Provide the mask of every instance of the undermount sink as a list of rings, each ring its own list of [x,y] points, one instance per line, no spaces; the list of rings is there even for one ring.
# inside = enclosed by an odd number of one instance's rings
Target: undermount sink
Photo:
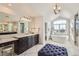
[[[28,34],[34,34],[34,32],[27,32],[29,33],[25,33]]]

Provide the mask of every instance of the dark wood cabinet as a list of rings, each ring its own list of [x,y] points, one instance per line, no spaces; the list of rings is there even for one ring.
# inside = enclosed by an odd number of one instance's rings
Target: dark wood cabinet
[[[15,53],[19,55],[20,54],[22,53],[33,46],[39,43],[39,35],[33,35],[31,36],[30,36],[18,38],[19,40],[18,39],[15,43]]]
[[[18,38],[18,40],[8,42],[0,44],[0,47],[6,46],[12,44],[14,44],[14,52],[18,55],[22,53],[28,49],[39,43],[39,35],[37,34],[35,35],[33,35],[24,37]]]
[[[32,43],[33,40],[32,36],[28,36],[28,48],[32,47],[33,41]]]
[[[28,48],[32,47],[33,46],[34,46],[36,41],[34,41],[38,39],[35,39],[35,35],[32,36],[29,36],[28,39]]]
[[[28,40],[27,37],[22,37],[24,38],[19,38],[19,47],[25,50],[28,48],[28,42],[27,44]]]
[[[20,54],[26,50],[28,49],[28,41],[27,37],[21,37],[23,38],[18,38],[19,40],[15,42],[15,52],[16,54]]]
[[[38,44],[39,42],[39,35],[38,34],[34,36],[35,42],[35,44]]]
[[[15,41],[12,41],[8,42],[0,44],[0,47],[8,46],[9,45],[14,44]]]

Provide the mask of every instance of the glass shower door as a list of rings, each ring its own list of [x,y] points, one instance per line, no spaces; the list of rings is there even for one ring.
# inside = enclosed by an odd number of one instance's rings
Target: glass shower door
[[[78,14],[75,15],[74,26],[74,37],[75,41],[74,42],[77,47],[79,44],[79,39],[78,41],[79,37],[79,23]]]

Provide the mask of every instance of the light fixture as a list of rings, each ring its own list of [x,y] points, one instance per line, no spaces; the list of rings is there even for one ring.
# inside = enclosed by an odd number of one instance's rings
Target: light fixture
[[[58,14],[61,10],[61,6],[60,6],[57,4],[55,4],[55,6],[53,8],[55,14]]]
[[[11,7],[13,5],[11,3],[7,3],[9,4],[7,5]]]
[[[4,21],[5,23],[10,21],[10,20],[9,16],[5,16],[3,19],[3,23]]]
[[[28,22],[32,21],[28,18],[24,16],[20,18],[22,19],[20,20],[28,21]]]

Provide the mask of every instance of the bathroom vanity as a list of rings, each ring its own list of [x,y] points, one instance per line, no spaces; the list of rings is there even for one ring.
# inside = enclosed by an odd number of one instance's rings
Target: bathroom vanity
[[[17,54],[18,55],[22,53],[33,46],[39,43],[39,34],[13,34],[9,35],[5,36],[7,35],[2,35],[4,36],[0,38],[0,55],[4,55],[2,56],[8,55],[12,55]],[[5,52],[4,53],[4,51],[5,51]]]
[[[9,56],[14,54],[14,53],[18,55],[22,53],[33,46],[39,43],[39,33],[38,35],[39,31],[39,28],[38,28],[31,26],[32,25],[30,24],[35,25],[31,23],[32,22],[27,20],[31,20],[23,17],[19,19],[15,18],[14,19],[15,15],[13,18],[9,16],[13,16],[14,15],[9,15],[2,13],[1,12],[2,17],[3,15],[4,17],[1,18],[0,23],[0,55],[6,56],[4,55],[9,55]],[[4,16],[5,14],[6,16]],[[38,30],[35,30],[36,29]]]
[[[30,48],[35,45],[39,43],[39,35],[37,34],[28,34],[30,35],[22,36],[24,37],[18,36],[17,37],[17,38],[19,40],[15,41],[15,53],[18,55]]]

